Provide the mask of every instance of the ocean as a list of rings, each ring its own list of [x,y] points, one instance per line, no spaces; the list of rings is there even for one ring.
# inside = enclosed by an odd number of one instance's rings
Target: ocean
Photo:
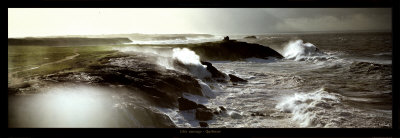
[[[173,127],[194,128],[201,127],[199,122],[205,122],[209,128],[301,128],[305,127],[330,128],[392,128],[392,33],[364,32],[344,33],[337,33],[299,33],[254,35],[250,38],[245,35],[229,35],[231,40],[266,46],[278,52],[284,58],[272,57],[248,56],[244,58],[230,59],[232,57],[214,58],[225,56],[209,47],[203,48],[197,51],[191,48],[193,44],[221,41],[225,35],[183,35],[171,37],[150,36],[146,38],[140,37],[129,37],[132,42],[126,43],[121,46],[113,46],[112,50],[116,51],[124,56],[106,58],[108,63],[103,66],[91,66],[92,71],[78,71],[68,74],[61,75],[56,73],[36,78],[40,80],[52,80],[52,84],[30,85],[36,87],[35,91],[52,92],[61,93],[43,96],[51,99],[43,102],[43,98],[32,98],[13,96],[9,96],[9,116],[13,116],[9,126],[18,127]],[[179,96],[211,109],[215,112],[210,119],[202,120],[198,118],[197,109],[180,110],[177,100]],[[222,80],[215,79],[214,75],[204,61],[208,62],[225,76]],[[247,81],[243,82],[228,81],[231,74]],[[33,121],[25,118],[30,114],[45,121]],[[59,109],[63,108],[62,112],[50,113]],[[69,101],[69,96],[74,97],[74,102]],[[204,57],[211,54],[216,57]],[[37,109],[44,109],[40,113]],[[33,101],[27,103],[20,101]],[[238,51],[226,51],[232,53]]]

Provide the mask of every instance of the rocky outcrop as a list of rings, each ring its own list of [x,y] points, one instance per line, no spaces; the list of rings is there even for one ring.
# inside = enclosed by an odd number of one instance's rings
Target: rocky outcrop
[[[144,58],[135,55],[124,56],[120,55],[106,57],[98,61],[98,63],[90,66],[84,71],[80,73],[58,73],[42,77],[41,79],[51,82],[77,82],[81,83],[86,81],[77,78],[97,78],[86,82],[96,85],[105,86],[113,85],[125,87],[133,92],[139,93],[156,105],[163,107],[178,107],[178,98],[181,97],[183,92],[185,92],[196,95],[202,95],[201,87],[197,80],[191,76],[174,70],[162,70],[157,65],[146,62]],[[86,77],[77,77],[75,76],[84,73]]]
[[[211,120],[213,117],[213,111],[211,109],[205,108],[198,108],[196,109],[196,113],[195,115],[197,120],[204,121]]]
[[[198,107],[197,103],[194,102],[182,97],[179,97],[178,100],[178,106],[179,110],[187,110],[196,109]]]
[[[261,45],[257,44],[253,44],[244,42],[240,42],[233,40],[225,40],[227,41],[209,42],[197,44],[186,45],[182,45],[179,47],[186,47],[192,50],[197,54],[200,56],[201,60],[205,61],[210,60],[242,60],[248,58],[253,58],[251,57],[267,59],[268,57],[283,58],[283,56],[274,50],[266,46]]]
[[[247,82],[247,80],[242,79],[234,75],[230,74],[228,76],[230,77],[230,81],[233,82]]]
[[[201,61],[201,64],[208,66],[207,67],[206,69],[212,74],[212,78],[225,78],[225,74],[221,72],[213,66],[212,65],[210,62]]]

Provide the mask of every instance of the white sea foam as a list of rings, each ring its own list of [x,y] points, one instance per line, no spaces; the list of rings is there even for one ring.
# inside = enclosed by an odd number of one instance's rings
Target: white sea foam
[[[325,124],[319,122],[325,112],[329,112],[330,108],[331,110],[335,104],[341,104],[341,96],[338,94],[329,93],[322,88],[322,89],[309,93],[296,93],[292,96],[284,97],[276,106],[276,108],[283,112],[287,112],[293,114],[292,120],[298,122],[301,127],[324,127]]]
[[[282,55],[287,59],[291,59],[296,61],[305,60],[312,59],[310,60],[319,59],[327,59],[332,58],[320,51],[318,49],[314,44],[310,43],[303,43],[303,40],[296,40],[294,41],[290,41],[284,48],[282,52]]]
[[[173,51],[172,58],[175,60],[179,61],[185,65],[186,65],[190,73],[195,76],[202,79],[202,78],[211,77],[211,75],[206,68],[206,66],[201,64],[200,59],[200,58],[195,52],[190,50],[186,48],[174,48]]]

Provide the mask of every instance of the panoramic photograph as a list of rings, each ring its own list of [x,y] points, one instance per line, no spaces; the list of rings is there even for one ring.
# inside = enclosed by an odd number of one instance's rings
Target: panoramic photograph
[[[392,128],[392,40],[392,8],[136,8],[8,8],[8,128],[15,128]]]

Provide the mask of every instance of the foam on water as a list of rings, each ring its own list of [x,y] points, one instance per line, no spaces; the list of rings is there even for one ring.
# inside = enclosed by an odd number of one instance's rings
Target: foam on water
[[[200,58],[195,52],[190,50],[186,48],[174,48],[173,51],[172,58],[186,65],[187,65],[188,68],[190,73],[195,76],[199,78],[202,78],[211,77],[211,76],[210,72],[207,71],[206,66],[201,64],[200,59]]]
[[[320,51],[319,50],[314,44],[310,43],[303,43],[303,40],[297,40],[293,41],[289,41],[287,45],[286,44],[281,54],[287,59],[291,59],[296,61],[307,60],[324,60],[332,58],[326,54]]]
[[[341,104],[341,97],[339,94],[329,93],[322,88],[322,89],[309,93],[296,93],[292,96],[284,97],[276,106],[276,108],[283,112],[287,112],[293,114],[292,120],[298,122],[301,127],[323,127],[326,125],[317,121],[317,119],[322,118],[322,116],[325,112],[329,112],[330,108],[331,110],[335,104]]]

